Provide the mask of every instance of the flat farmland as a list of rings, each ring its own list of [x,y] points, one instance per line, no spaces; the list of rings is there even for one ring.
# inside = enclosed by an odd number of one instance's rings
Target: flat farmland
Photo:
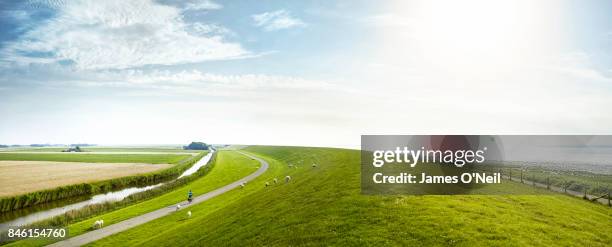
[[[127,176],[151,172],[167,168],[173,165],[167,164],[122,163],[99,163],[44,161],[9,161],[5,160],[0,162],[0,197],[17,195],[46,189],[50,189],[65,185],[101,181],[114,178]]]
[[[81,147],[82,152],[109,153],[187,153],[198,153],[202,150],[185,150],[181,148],[175,147]],[[24,148],[0,149],[0,153],[4,152],[11,153],[15,152],[26,153],[61,153],[68,148],[66,147],[51,147],[33,148],[28,147]]]
[[[122,153],[113,154],[83,153],[22,153],[4,152],[0,154],[0,160],[21,161],[47,161],[70,162],[104,163],[137,163],[160,164],[175,164],[182,160],[192,156],[192,154],[142,154],[136,154],[132,153],[128,154]]]

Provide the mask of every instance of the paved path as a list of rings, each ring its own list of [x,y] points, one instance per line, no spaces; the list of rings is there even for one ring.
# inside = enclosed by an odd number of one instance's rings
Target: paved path
[[[167,207],[138,216],[112,225],[106,226],[100,229],[92,231],[49,245],[50,246],[80,246],[126,230],[153,220],[170,214],[176,211],[176,207],[174,204],[173,206]],[[266,161],[257,157],[238,151],[240,153],[258,161],[261,163],[261,167],[253,173],[241,179],[223,187],[199,196],[195,197],[191,205],[185,202],[181,204],[183,209],[188,207],[205,201],[229,191],[239,186],[244,182],[250,181],[261,175],[268,169],[269,165]]]

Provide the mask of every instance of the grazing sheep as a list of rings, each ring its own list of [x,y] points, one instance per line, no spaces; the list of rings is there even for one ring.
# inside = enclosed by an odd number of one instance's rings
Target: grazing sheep
[[[241,188],[244,188],[245,186],[245,182],[244,182],[240,184]]]
[[[312,166],[314,168],[318,167],[317,166],[317,165],[313,163]]]
[[[291,180],[291,176],[286,176],[285,179],[286,184],[287,183]]]
[[[104,224],[103,220],[96,220],[93,226],[94,229],[99,229],[103,227],[103,222]]]
[[[267,187],[271,185],[270,184],[269,182],[265,182],[265,186]]]
[[[288,164],[288,167],[291,168],[294,166],[292,164]]]
[[[191,211],[188,211],[187,213],[187,217],[190,218],[192,215]]]
[[[176,207],[176,211],[180,210],[181,209],[181,205],[179,204],[177,204]]]
[[[277,184],[278,182],[277,178],[274,178],[273,180],[274,184]]]

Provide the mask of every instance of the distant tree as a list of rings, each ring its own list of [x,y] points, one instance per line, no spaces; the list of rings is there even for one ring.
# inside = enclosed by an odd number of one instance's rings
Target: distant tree
[[[70,144],[71,147],[82,146],[84,147],[97,146],[97,144],[80,143],[79,143],[75,144]]]
[[[7,148],[10,146],[6,145],[0,145],[0,148]]]
[[[208,148],[209,148],[207,144],[202,142],[192,142],[187,146],[182,147],[186,150],[208,150]]]

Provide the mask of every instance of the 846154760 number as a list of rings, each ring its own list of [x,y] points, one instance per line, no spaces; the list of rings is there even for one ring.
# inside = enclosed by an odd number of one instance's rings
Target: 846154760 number
[[[12,227],[2,232],[0,238],[0,242],[15,241],[15,240],[31,238],[44,238],[63,239],[68,237],[68,232],[67,228],[41,227]]]

